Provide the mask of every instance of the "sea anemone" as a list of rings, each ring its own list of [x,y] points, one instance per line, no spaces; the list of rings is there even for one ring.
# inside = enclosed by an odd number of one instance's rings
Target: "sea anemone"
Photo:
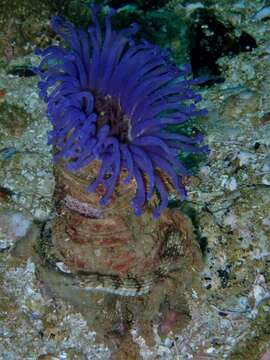
[[[199,83],[198,79],[188,79],[189,69],[188,65],[180,69],[171,61],[170,51],[145,41],[135,42],[134,37],[138,30],[137,24],[133,24],[128,28],[117,32],[112,28],[111,19],[115,12],[112,8],[105,19],[105,25],[103,30],[98,20],[99,7],[91,6],[93,24],[85,31],[77,28],[71,23],[57,16],[52,19],[53,30],[64,40],[66,46],[55,45],[43,50],[37,50],[37,54],[43,57],[37,71],[42,79],[39,83],[40,95],[47,104],[47,114],[53,126],[53,130],[49,133],[49,143],[53,145],[57,151],[53,160],[64,159],[68,170],[75,171],[89,164],[94,160],[99,160],[101,164],[98,176],[85,190],[93,193],[99,184],[103,185],[105,192],[100,203],[105,206],[109,201],[120,179],[122,169],[128,173],[123,183],[127,184],[134,178],[136,182],[136,191],[132,204],[136,215],[140,215],[144,207],[154,194],[158,194],[159,202],[153,212],[158,217],[168,204],[168,181],[183,200],[187,196],[182,178],[191,175],[179,158],[179,152],[207,152],[207,146],[199,146],[203,139],[200,134],[193,137],[169,132],[170,125],[183,124],[191,117],[206,114],[206,109],[198,110],[195,104],[202,98],[192,90],[192,85]]]

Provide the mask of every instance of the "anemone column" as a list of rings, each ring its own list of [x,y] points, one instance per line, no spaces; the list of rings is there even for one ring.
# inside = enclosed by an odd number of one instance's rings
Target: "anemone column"
[[[56,181],[55,196],[57,215],[46,227],[47,235],[42,239],[43,249],[42,257],[52,265],[56,270],[74,274],[74,281],[81,286],[115,294],[130,296],[142,295],[149,292],[156,280],[166,276],[171,270],[178,266],[178,260],[183,250],[183,245],[192,247],[192,238],[191,225],[187,218],[178,211],[173,212],[169,210],[163,212],[159,219],[153,221],[152,210],[149,204],[143,216],[137,217],[129,203],[136,190],[136,184],[133,180],[128,186],[124,186],[119,183],[109,204],[105,207],[99,204],[105,189],[100,185],[95,193],[87,193],[84,186],[91,177],[95,178],[100,165],[96,162],[75,175],[67,171],[61,165],[55,166],[55,175]]]

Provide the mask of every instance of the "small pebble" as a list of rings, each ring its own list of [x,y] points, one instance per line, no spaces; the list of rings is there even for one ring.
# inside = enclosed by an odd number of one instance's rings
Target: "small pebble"
[[[18,150],[14,147],[6,147],[8,148],[4,148],[0,150],[1,158],[4,160],[9,160],[17,151]]]
[[[268,174],[266,175],[264,175],[262,179],[262,183],[265,185],[269,186],[270,184],[270,175]]]
[[[18,240],[26,235],[32,223],[31,220],[26,217],[21,213],[17,212],[2,212],[0,215],[0,250],[4,250],[9,248],[13,246]]]
[[[255,21],[253,22],[264,20],[270,18],[270,6],[266,6],[261,9],[252,17],[252,21]]]

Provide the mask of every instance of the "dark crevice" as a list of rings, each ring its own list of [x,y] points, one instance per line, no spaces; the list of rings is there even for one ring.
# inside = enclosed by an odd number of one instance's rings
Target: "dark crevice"
[[[13,75],[15,75],[21,77],[28,77],[35,76],[36,74],[30,66],[14,66],[8,72],[8,74]]]
[[[166,0],[136,0],[132,1],[128,0],[107,0],[108,5],[117,8],[127,5],[136,5],[138,8],[139,9],[146,11],[162,7],[166,5],[168,1]]]
[[[236,36],[235,28],[231,25],[224,25],[221,21],[217,19],[215,15],[211,10],[199,9],[193,14],[193,23],[190,30],[190,59],[193,73],[195,77],[200,76],[207,76],[208,80],[202,85],[208,85],[225,81],[225,79],[219,68],[217,61],[220,57],[227,56],[233,56],[245,51],[250,51],[257,47],[255,39],[246,32],[242,32],[240,36]]]
[[[180,202],[176,201],[177,202],[170,201],[169,204],[169,208],[173,208],[177,207],[187,216],[188,216],[191,221],[194,228],[194,235],[197,242],[200,248],[203,257],[204,259],[209,249],[208,246],[208,238],[204,236],[203,237],[201,226],[200,228],[199,216],[198,212],[195,209],[192,205],[192,204],[187,201]]]

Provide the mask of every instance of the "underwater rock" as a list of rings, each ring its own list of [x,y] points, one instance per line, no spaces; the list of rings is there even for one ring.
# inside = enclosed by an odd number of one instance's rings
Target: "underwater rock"
[[[22,213],[4,210],[2,209],[0,213],[0,251],[12,248],[16,243],[17,241],[22,239],[26,237],[29,232],[30,228],[32,224],[32,219],[28,217]]]
[[[266,6],[264,7],[257,12],[252,18],[253,21],[259,21],[263,20],[268,19],[270,18],[270,6]]]
[[[231,25],[226,25],[215,15],[214,11],[202,8],[204,9],[199,9],[192,14],[193,22],[190,31],[190,55],[192,70],[195,76],[205,75],[209,78],[206,84],[211,84],[224,81],[224,74],[222,74],[217,62],[219,58],[227,55],[232,56],[244,51],[251,51],[257,47],[256,41],[252,36],[245,32],[242,32],[235,37],[235,28]]]
[[[0,25],[1,29],[0,38],[0,59],[3,59],[7,64],[15,58],[31,53],[34,47],[43,43],[45,44],[49,42],[48,33],[47,19],[49,15],[50,7],[47,1],[36,0],[34,3],[29,0],[25,1],[17,0],[12,1],[5,1],[1,3]]]
[[[16,138],[20,138],[27,127],[31,122],[31,118],[25,111],[25,110],[15,105],[11,105],[5,102],[0,102],[0,120],[1,124],[0,131],[0,142],[1,138],[5,137],[10,139],[12,137]]]
[[[201,122],[211,148],[211,155],[202,169],[196,172],[188,186],[190,200],[180,209],[191,215],[196,237],[200,239],[203,250],[203,270],[199,279],[197,270],[193,272],[193,267],[188,256],[181,256],[180,269],[173,274],[173,279],[164,281],[149,300],[141,302],[141,297],[124,299],[120,304],[114,295],[90,292],[84,295],[77,287],[68,292],[62,277],[55,279],[55,271],[44,274],[50,284],[55,280],[56,293],[50,292],[37,275],[40,266],[35,267],[31,261],[23,264],[9,252],[0,252],[1,304],[0,354],[7,359],[23,359],[45,355],[60,358],[62,353],[69,359],[126,359],[133,352],[138,359],[186,360],[191,359],[208,359],[255,360],[268,356],[269,342],[269,301],[266,297],[269,292],[270,227],[269,208],[269,186],[262,183],[269,172],[270,121],[269,112],[270,107],[269,28],[269,19],[253,22],[251,17],[262,8],[262,2],[241,1],[202,1],[205,8],[211,7],[224,24],[233,23],[237,33],[244,31],[256,39],[257,47],[251,52],[242,52],[234,56],[223,56],[218,62],[226,82],[202,89],[205,105],[210,111],[209,117]],[[1,185],[16,193],[22,192],[20,200],[14,194],[4,202],[17,214],[17,207],[26,204],[30,212],[43,214],[42,220],[47,219],[52,208],[52,170],[50,166],[51,150],[46,144],[45,135],[49,126],[42,115],[43,107],[38,98],[34,76],[27,78],[16,76],[11,78],[1,72],[1,89],[5,89],[4,101],[11,101],[31,113],[35,124],[24,141],[16,144],[18,152],[6,161],[1,158],[0,171]],[[222,187],[223,180],[233,178],[237,183],[237,190]],[[28,163],[32,165],[26,169],[33,179],[29,181],[20,175]],[[44,191],[45,197],[37,196],[35,184],[39,184],[38,190]],[[10,142],[4,142],[3,148],[14,146],[12,138]],[[50,173],[50,192],[45,180]],[[30,107],[28,96],[34,94]],[[72,307],[66,304],[71,300],[76,304]],[[152,312],[161,313],[160,317],[154,317]],[[182,10],[177,0],[169,2],[177,5]],[[161,333],[161,329],[170,330],[167,334]],[[114,353],[104,346],[105,341]],[[147,322],[132,320],[145,318]],[[179,36],[179,43],[186,40]],[[180,291],[174,296],[176,287]]]

